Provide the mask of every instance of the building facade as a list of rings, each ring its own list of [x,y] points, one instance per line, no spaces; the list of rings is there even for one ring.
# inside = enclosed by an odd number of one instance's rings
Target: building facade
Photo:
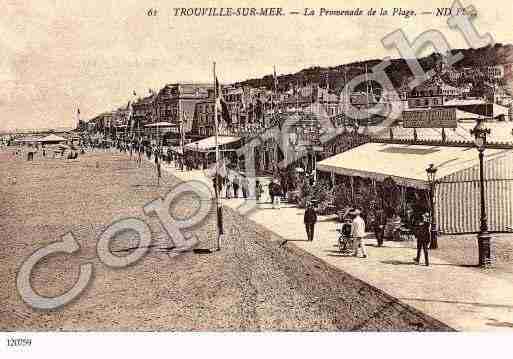
[[[446,101],[463,97],[463,89],[445,84],[441,79],[437,78],[426,81],[409,92],[407,101],[408,101],[408,108],[430,108],[443,106]]]
[[[181,126],[183,126],[185,133],[191,130],[197,103],[205,101],[209,96],[209,89],[213,90],[213,84],[178,83],[177,84],[169,84],[163,87],[156,96],[154,103],[155,111],[154,122],[167,122],[173,125],[173,131],[179,133]]]
[[[146,97],[137,99],[132,105],[132,120],[134,129],[142,129],[146,125],[152,122],[155,117],[155,101],[156,95],[152,94]]]

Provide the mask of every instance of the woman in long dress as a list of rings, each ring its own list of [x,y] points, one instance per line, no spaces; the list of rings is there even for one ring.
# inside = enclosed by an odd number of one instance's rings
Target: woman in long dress
[[[231,182],[229,177],[226,177],[226,184],[225,182],[226,188],[226,198],[229,199],[231,198],[232,188],[232,182]]]

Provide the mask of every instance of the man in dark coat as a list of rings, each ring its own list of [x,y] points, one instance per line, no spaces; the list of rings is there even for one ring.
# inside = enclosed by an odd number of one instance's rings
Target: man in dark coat
[[[239,182],[238,176],[234,176],[232,183],[234,198],[238,198]]]
[[[269,195],[271,202],[271,204],[274,204],[274,195],[273,186],[273,182],[271,181],[268,185],[268,189]]]
[[[314,235],[314,230],[315,224],[317,221],[317,215],[315,210],[309,202],[305,211],[304,218],[304,222],[306,230],[307,236],[308,241],[313,241]]]
[[[416,264],[419,264],[420,260],[421,252],[422,250],[424,253],[425,265],[429,267],[429,261],[428,248],[430,244],[430,221],[428,212],[422,215],[418,217],[415,224],[415,235],[417,239],[417,256],[413,259]]]
[[[246,178],[248,177],[242,177],[241,182],[241,187],[244,200],[245,198],[246,200],[248,196],[249,184],[249,180]]]

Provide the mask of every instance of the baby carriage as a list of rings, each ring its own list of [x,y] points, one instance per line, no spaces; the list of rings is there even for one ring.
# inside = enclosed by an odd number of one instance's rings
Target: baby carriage
[[[353,239],[351,236],[351,224],[349,223],[344,223],[341,229],[337,230],[338,234],[338,242],[339,252],[344,253],[348,252],[352,252],[353,248]]]
[[[351,236],[351,219],[349,215],[349,209],[344,215],[339,214],[339,222],[336,229],[338,238],[338,242],[339,252],[344,253],[351,252],[353,249],[353,239]]]

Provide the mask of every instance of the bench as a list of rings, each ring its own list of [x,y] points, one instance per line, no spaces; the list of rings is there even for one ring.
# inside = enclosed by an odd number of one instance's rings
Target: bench
[[[401,241],[411,241],[415,240],[415,236],[414,232],[410,229],[406,227],[401,226],[398,231],[399,231],[399,236]]]

